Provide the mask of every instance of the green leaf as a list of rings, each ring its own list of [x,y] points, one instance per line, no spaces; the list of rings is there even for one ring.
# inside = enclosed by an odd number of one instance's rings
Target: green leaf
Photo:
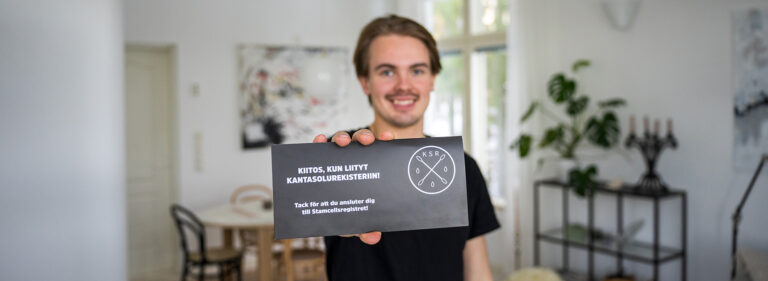
[[[609,108],[618,107],[626,105],[626,101],[624,99],[618,98],[615,98],[599,102],[598,105],[601,109]]]
[[[575,73],[576,71],[577,73],[579,69],[590,66],[591,65],[591,61],[582,59],[575,62],[574,63],[572,67],[572,71]]]
[[[531,136],[527,134],[521,134],[519,138],[510,146],[510,149],[518,149],[519,153],[520,158],[525,158],[530,152],[532,140]]]
[[[618,143],[620,135],[620,129],[618,120],[616,116],[612,111],[608,111],[603,115],[602,119],[593,116],[587,121],[586,134],[589,140],[594,144],[603,148],[609,148]]]
[[[562,73],[558,73],[553,76],[548,83],[548,93],[555,103],[561,103],[570,100],[573,96],[576,90],[576,82],[567,78]]]
[[[594,192],[598,185],[594,178],[597,176],[598,171],[596,165],[591,165],[584,169],[581,169],[577,167],[571,169],[568,174],[568,185],[574,187],[575,191],[578,195],[583,196],[587,195],[591,196]]]
[[[589,97],[587,96],[581,96],[581,97],[573,99],[569,101],[568,102],[567,108],[567,112],[569,116],[576,116],[581,113],[587,108],[589,101]]]
[[[520,121],[521,123],[526,121],[527,119],[531,117],[535,110],[538,106],[538,102],[533,102],[526,111],[524,115],[522,116]]]
[[[558,143],[562,142],[565,134],[564,133],[564,127],[561,125],[558,126],[553,128],[550,128],[546,130],[543,138],[539,144],[539,147],[543,148],[548,146],[552,144],[553,143]]]

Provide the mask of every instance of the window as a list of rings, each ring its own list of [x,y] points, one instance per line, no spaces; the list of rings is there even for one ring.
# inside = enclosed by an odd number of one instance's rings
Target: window
[[[503,184],[504,151],[505,147],[504,142],[505,99],[506,63],[506,48],[502,47],[475,50],[472,55],[473,66],[472,71],[472,76],[473,89],[470,101],[473,113],[472,140],[472,151],[488,183],[489,190],[496,195],[501,194]]]
[[[441,64],[443,68],[435,82],[435,89],[430,101],[430,105],[425,113],[425,123],[430,125],[425,130],[428,135],[441,136],[458,136],[463,134],[463,115],[464,111],[463,104],[465,84],[464,82],[465,64],[462,55],[458,52],[445,52],[441,54]]]
[[[472,21],[471,30],[473,34],[490,33],[501,31],[505,31],[510,21],[510,19],[507,4],[507,0],[471,0],[472,8]]]
[[[462,35],[464,28],[463,12],[464,8],[464,0],[440,0],[438,1],[427,1],[426,4],[427,16],[426,14],[427,21],[430,25],[429,28],[436,40],[458,36]]]
[[[507,58],[506,51],[506,29],[510,20],[506,0],[425,0],[424,13],[424,22],[436,38],[440,50],[443,70],[437,79],[430,106],[425,115],[425,130],[427,134],[437,136],[460,135],[464,136],[465,148],[477,161],[488,183],[491,196],[503,196],[504,152],[506,141],[504,137],[505,103]]]

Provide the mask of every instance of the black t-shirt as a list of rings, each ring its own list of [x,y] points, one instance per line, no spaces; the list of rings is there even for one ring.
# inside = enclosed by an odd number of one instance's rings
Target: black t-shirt
[[[326,267],[328,276],[330,281],[389,280],[395,281],[410,280],[438,280],[442,281],[453,280],[463,280],[463,250],[467,240],[487,233],[500,227],[491,204],[485,181],[475,161],[465,153],[465,164],[469,223],[469,227],[460,227],[394,232],[384,232],[379,243],[372,245],[363,244],[358,237],[329,236],[324,238],[327,252]]]

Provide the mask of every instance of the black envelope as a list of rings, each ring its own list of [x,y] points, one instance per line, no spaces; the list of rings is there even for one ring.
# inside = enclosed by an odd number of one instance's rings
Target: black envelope
[[[373,231],[395,231],[468,226],[466,186],[463,146],[461,137],[438,137],[374,142],[371,146],[363,146],[355,142],[342,149],[333,143],[272,145],[275,238],[280,239],[362,233]]]

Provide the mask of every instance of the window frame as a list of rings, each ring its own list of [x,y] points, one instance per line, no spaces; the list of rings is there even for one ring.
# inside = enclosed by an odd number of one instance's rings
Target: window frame
[[[462,0],[462,16],[464,21],[461,34],[445,38],[436,39],[439,53],[450,53],[459,52],[463,61],[464,86],[462,100],[462,107],[463,117],[462,131],[465,136],[464,141],[464,149],[471,154],[486,153],[485,151],[474,151],[475,133],[472,129],[473,122],[478,121],[486,123],[484,127],[487,131],[487,116],[475,116],[472,109],[475,105],[472,100],[473,90],[478,79],[472,76],[473,58],[473,54],[490,49],[503,48],[507,51],[507,31],[509,25],[503,30],[492,32],[477,33],[473,34],[472,29],[473,21],[473,9],[482,5],[472,5],[474,1],[483,1],[481,0]],[[497,194],[491,194],[492,197],[504,197],[505,192],[504,188],[500,188]],[[500,141],[502,144],[506,143],[506,134],[502,132]],[[500,169],[504,169],[506,162],[502,159],[501,167],[495,167]],[[421,16],[427,16],[426,12],[433,12],[431,11],[424,11]],[[498,179],[504,186],[505,179]],[[480,117],[483,120],[473,120]],[[426,0],[429,1],[441,1],[439,0]],[[503,89],[508,88],[506,87],[506,81]],[[506,127],[504,123],[502,130]],[[505,114],[507,109],[505,105]],[[494,169],[489,167],[489,170]],[[483,134],[488,133],[484,131]]]
[[[487,33],[472,34],[471,28],[472,0],[463,0],[463,6],[462,15],[465,23],[462,29],[462,34],[455,36],[437,40],[438,51],[442,53],[445,52],[459,52],[464,62],[464,85],[463,106],[464,120],[462,126],[462,131],[468,136],[464,142],[464,147],[466,151],[472,152],[472,120],[474,117],[472,111],[471,91],[473,86],[471,67],[472,63],[472,54],[476,51],[489,48],[506,47],[506,30]]]

